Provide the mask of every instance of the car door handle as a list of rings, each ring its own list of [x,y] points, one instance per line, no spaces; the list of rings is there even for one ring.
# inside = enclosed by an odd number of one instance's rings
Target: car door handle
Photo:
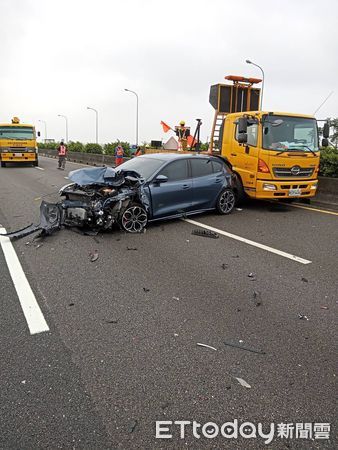
[[[231,156],[237,156],[237,154],[235,153],[231,153]]]
[[[183,184],[182,188],[185,189],[191,188],[190,187],[190,185],[188,184]]]

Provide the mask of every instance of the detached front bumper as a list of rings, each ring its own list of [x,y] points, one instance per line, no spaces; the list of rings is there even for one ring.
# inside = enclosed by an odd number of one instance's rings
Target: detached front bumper
[[[310,198],[315,196],[318,186],[318,179],[314,180],[291,180],[280,182],[282,181],[268,180],[257,180],[256,187],[256,192],[249,192],[248,194],[253,197],[259,199],[294,198]]]
[[[19,152],[1,152],[1,160],[4,162],[21,162],[23,161],[32,162],[37,160],[37,153],[33,152],[23,152],[17,151]]]

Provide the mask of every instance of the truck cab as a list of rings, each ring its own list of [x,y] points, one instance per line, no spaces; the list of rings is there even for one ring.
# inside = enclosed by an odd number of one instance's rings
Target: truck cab
[[[220,134],[221,140],[221,154],[227,158],[231,163],[240,183],[240,190],[250,197],[260,199],[277,199],[301,197],[311,197],[315,195],[318,183],[317,179],[319,167],[319,147],[317,123],[314,117],[289,113],[275,112],[252,111],[227,114],[224,120]]]
[[[36,166],[38,166],[38,149],[36,139],[36,131],[34,125],[24,124],[20,123],[19,118],[14,117],[11,123],[0,123],[0,157],[1,167],[5,167],[7,163],[22,162]]]

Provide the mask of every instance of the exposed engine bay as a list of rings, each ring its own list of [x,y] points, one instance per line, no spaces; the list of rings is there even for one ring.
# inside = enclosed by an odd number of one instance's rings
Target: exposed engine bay
[[[135,172],[130,172],[117,171],[111,167],[83,168],[69,173],[69,179],[73,182],[61,188],[59,192],[63,199],[57,203],[41,202],[40,211],[40,223],[36,225],[31,225],[20,230],[6,234],[11,238],[21,238],[40,230],[40,235],[48,235],[64,227],[79,227],[94,234],[99,231],[107,231],[112,229],[115,223],[125,231],[133,233],[141,232],[145,228],[148,218],[149,200],[143,188],[144,180]]]

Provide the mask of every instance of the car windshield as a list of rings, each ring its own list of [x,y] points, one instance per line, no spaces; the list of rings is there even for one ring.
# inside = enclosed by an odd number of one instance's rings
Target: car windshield
[[[17,127],[7,126],[4,126],[0,127],[0,139],[16,139],[23,140],[34,139],[34,132],[33,127]]]
[[[119,166],[117,170],[130,171],[128,170],[137,172],[140,176],[146,180],[162,166],[164,162],[163,160],[139,156],[127,161]]]
[[[263,148],[268,149],[275,150],[280,152],[293,150],[309,152],[318,151],[318,142],[317,125],[315,119],[308,118],[267,115],[264,120],[263,125]]]

